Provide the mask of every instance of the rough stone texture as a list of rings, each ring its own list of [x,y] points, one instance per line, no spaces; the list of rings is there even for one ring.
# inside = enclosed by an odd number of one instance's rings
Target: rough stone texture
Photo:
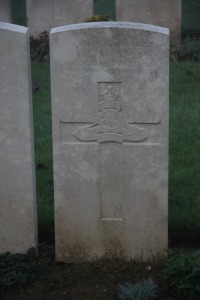
[[[9,0],[0,0],[0,22],[5,22],[10,23],[12,21],[11,12],[11,1]]]
[[[27,18],[28,26],[30,29],[30,35],[35,36],[39,34],[44,31],[48,31],[52,28],[58,26],[82,22],[89,16],[93,15],[93,0],[34,0],[26,0],[27,14]]]
[[[143,260],[151,259],[164,255],[163,249],[167,248],[168,190],[168,74],[169,30],[164,28],[134,23],[122,23],[107,22],[71,25],[53,29],[50,34],[52,90],[53,146],[55,201],[56,259],[69,262],[91,260],[102,257],[116,257]]]
[[[35,192],[34,158],[33,143],[32,120],[31,95],[30,74],[29,43],[28,30],[24,27],[4,23],[0,23],[0,95],[0,167],[1,165],[0,175],[0,252],[6,251],[24,253],[31,247],[36,247],[37,243],[36,201]]]
[[[160,26],[169,28],[171,31],[170,35],[173,39],[180,38],[181,32],[181,20],[182,0],[164,0],[166,1],[158,0],[116,0],[116,20],[119,21],[138,22]]]

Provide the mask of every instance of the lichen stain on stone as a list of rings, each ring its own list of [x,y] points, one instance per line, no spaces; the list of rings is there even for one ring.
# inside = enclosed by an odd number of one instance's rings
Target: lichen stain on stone
[[[120,259],[127,260],[127,257],[125,249],[121,246],[121,244],[119,240],[111,240],[110,242],[106,244],[105,249],[105,254],[102,256],[105,258],[115,258]]]
[[[76,244],[72,245],[59,245],[58,249],[57,247],[58,253],[60,252],[59,257],[61,257],[61,261],[73,263],[78,263],[86,261],[90,260],[89,259],[89,252],[87,248],[80,244]]]

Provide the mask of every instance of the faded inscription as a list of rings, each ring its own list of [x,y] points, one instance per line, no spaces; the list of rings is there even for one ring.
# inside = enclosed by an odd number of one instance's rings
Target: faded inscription
[[[149,50],[152,46],[152,42],[149,38],[149,35],[147,34],[142,37],[140,36],[136,36],[131,40],[128,41],[122,37],[119,37],[119,35],[114,34],[112,40],[103,38],[101,40],[101,35],[93,35],[91,40],[87,39],[83,39],[77,44],[73,42],[67,44],[67,48],[70,53],[76,53],[75,59],[70,60],[66,60],[65,56],[61,57],[60,52],[57,52],[57,56],[55,60],[58,65],[61,65],[69,69],[76,71],[76,69],[85,71],[92,70],[99,67],[104,67],[115,70],[120,66],[120,70],[131,70],[141,68],[157,69],[159,65],[155,58],[150,59],[148,55],[141,57],[141,51],[149,53]],[[95,55],[96,59],[93,59]]]
[[[128,49],[137,48],[149,48],[153,44],[151,40],[149,39],[149,35],[147,34],[143,35],[143,37],[139,36],[129,41],[123,38],[123,36],[119,36],[116,32],[116,34],[113,34],[113,39],[111,40],[100,39],[98,35],[93,35],[91,40],[87,39],[80,41],[80,47],[83,47],[87,49],[91,49],[93,48],[97,49],[110,48],[114,49],[117,48],[121,50],[121,49],[125,49],[130,48]]]

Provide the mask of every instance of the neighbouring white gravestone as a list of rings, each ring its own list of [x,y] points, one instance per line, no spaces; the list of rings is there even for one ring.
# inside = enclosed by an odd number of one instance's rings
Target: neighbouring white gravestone
[[[5,22],[10,23],[12,19],[11,14],[12,16],[11,11],[11,1],[9,0],[0,0],[0,22]]]
[[[180,38],[181,34],[181,24],[182,4],[182,0],[164,0],[166,1],[158,0],[116,0],[116,20],[119,21],[138,22],[151,24],[159,26],[170,28],[170,34],[173,39]]]
[[[33,146],[32,115],[31,98],[30,70],[29,47],[29,40],[28,29],[24,27],[2,23],[0,23],[0,115],[0,205],[0,252],[7,252],[5,251],[24,253],[31,247],[36,247],[37,243],[36,201],[35,191],[34,151]]]
[[[89,16],[93,15],[93,0],[34,0],[26,0],[27,14],[27,22],[30,29],[30,35],[36,36],[42,32],[47,31],[54,27],[64,25],[83,22]]]
[[[168,106],[169,30],[164,28],[136,23],[104,22],[71,25],[53,29],[50,34],[52,89],[53,147],[55,198],[56,259],[69,262],[89,260],[104,257],[114,257],[143,260],[156,258],[164,255],[164,250],[167,246],[168,200]]]

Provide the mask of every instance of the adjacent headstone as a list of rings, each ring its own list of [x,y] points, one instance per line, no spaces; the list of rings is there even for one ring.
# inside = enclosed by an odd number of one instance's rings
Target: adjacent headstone
[[[55,206],[56,260],[69,262],[84,261],[104,257],[145,260],[164,256],[164,250],[167,246],[167,235],[168,153],[168,71],[169,33],[168,29],[143,24],[104,22],[73,25],[52,29],[50,36],[52,89],[53,146]]]
[[[2,22],[11,23],[12,19],[11,6],[11,0],[0,0],[0,22]]]
[[[116,20],[119,21],[137,22],[151,24],[155,25],[169,28],[171,32],[170,33],[171,38],[174,39],[180,38],[181,34],[181,18],[182,4],[182,0],[167,0],[163,1],[159,0],[116,0]]]
[[[4,23],[0,23],[0,92],[0,168],[0,253],[8,251],[22,253],[26,252],[30,247],[36,247],[37,243],[36,201],[35,190],[34,157],[33,142],[32,119],[31,96],[30,71],[29,46],[28,28]]]
[[[48,31],[52,28],[58,26],[70,24],[83,22],[89,16],[93,15],[93,0],[34,0],[26,0],[27,14],[27,22],[30,29],[30,35],[35,36],[39,35],[41,32]]]

